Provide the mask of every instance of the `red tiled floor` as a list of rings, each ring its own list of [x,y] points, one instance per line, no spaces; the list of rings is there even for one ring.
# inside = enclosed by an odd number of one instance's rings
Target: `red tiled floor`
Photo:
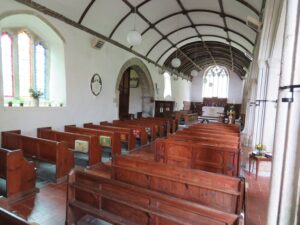
[[[246,182],[249,186],[246,192],[246,203],[245,224],[248,225],[265,225],[266,223],[268,205],[269,185],[270,177],[260,177],[259,175],[256,181],[255,176],[253,173],[249,173],[248,171],[245,171],[244,174]]]

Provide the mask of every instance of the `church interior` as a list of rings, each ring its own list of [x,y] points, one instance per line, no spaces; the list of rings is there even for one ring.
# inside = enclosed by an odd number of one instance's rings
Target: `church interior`
[[[300,0],[64,0],[0,0],[0,224],[7,225],[243,225],[300,225],[299,195],[300,144]]]

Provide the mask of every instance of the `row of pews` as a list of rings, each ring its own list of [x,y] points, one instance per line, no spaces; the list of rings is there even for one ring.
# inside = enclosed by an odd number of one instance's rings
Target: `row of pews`
[[[239,139],[239,127],[234,125],[214,124],[197,124],[181,131],[157,139],[149,145],[145,145],[125,155],[114,155],[111,164],[98,164],[85,169],[75,169],[70,173],[68,183],[66,225],[81,224],[86,218],[91,216],[108,222],[112,224],[137,225],[184,225],[208,225],[237,225],[240,221],[240,216],[243,211],[244,201],[244,180],[238,177],[239,173],[240,150]]]
[[[176,121],[169,119],[153,118],[130,121],[113,121],[113,123],[103,122],[97,124],[87,123],[82,127],[78,127],[74,125],[66,125],[63,131],[55,130],[50,127],[37,128],[37,137],[32,137],[27,135],[23,135],[20,130],[5,131],[1,133],[2,141],[0,151],[0,178],[5,181],[4,188],[1,188],[0,196],[3,195],[6,202],[11,203],[21,200],[29,196],[36,194],[38,190],[35,185],[36,181],[36,166],[41,162],[46,162],[55,165],[55,170],[54,181],[58,183],[66,181],[69,173],[75,164],[75,160],[74,156],[78,151],[85,154],[87,159],[87,166],[92,166],[101,162],[102,148],[109,148],[111,152],[112,157],[121,154],[121,145],[125,144],[128,152],[135,149],[138,141],[140,146],[147,144],[150,141],[169,134],[176,129]],[[0,221],[4,220],[4,216],[0,215]],[[17,216],[11,219],[17,221]],[[11,217],[5,214],[5,209],[2,214]],[[6,223],[10,225],[15,223]]]

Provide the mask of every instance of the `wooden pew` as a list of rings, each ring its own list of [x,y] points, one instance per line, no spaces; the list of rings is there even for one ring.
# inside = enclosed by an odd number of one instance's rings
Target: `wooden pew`
[[[157,130],[157,134],[156,132],[157,137],[163,137],[170,133],[170,126],[169,122],[165,120],[157,119],[149,117],[150,118],[144,118],[134,119],[133,121],[137,122],[141,122],[152,123],[155,125],[155,129]]]
[[[149,122],[134,120],[113,120],[113,124],[123,125],[130,126],[135,125],[143,127],[146,132],[147,132],[149,136],[151,141],[154,141],[158,136],[159,138],[159,131],[160,133],[159,127],[158,125],[149,121]],[[147,131],[148,129],[150,130],[149,132]]]
[[[169,135],[168,138],[169,139],[181,141],[187,141],[200,142],[212,144],[224,145],[239,149],[240,147],[240,142],[236,140],[230,138],[226,138],[228,137],[224,135],[214,135],[212,134],[208,135],[204,135],[200,133],[194,134],[196,133],[180,132],[175,133],[177,134]]]
[[[184,134],[192,136],[197,136],[211,138],[215,138],[219,139],[220,137],[225,140],[227,140],[238,143],[240,142],[240,137],[236,135],[232,134],[222,133],[221,134],[217,132],[201,131],[199,131],[191,129],[182,129],[184,130],[177,131],[176,134]]]
[[[0,207],[0,224],[7,225],[31,225],[31,223],[30,223],[24,219],[12,213],[5,209]],[[39,224],[34,223],[37,225]]]
[[[69,132],[73,133],[89,135],[94,135],[98,137],[99,137],[99,142],[102,146],[103,147],[111,147],[111,150],[112,156],[116,155],[121,154],[121,146],[120,133],[113,131],[104,130],[100,130],[85,128],[76,127],[76,125],[66,125],[64,128],[65,132]],[[100,143],[101,139],[100,141],[101,138],[108,138],[111,140],[107,143],[103,143],[105,142]]]
[[[165,131],[164,136],[166,136],[170,134],[171,133],[175,133],[178,128],[178,121],[174,120],[176,119],[168,118],[154,117],[153,119],[152,117],[144,118],[143,117],[138,120],[141,120],[159,121],[163,122],[163,126],[165,127],[164,129]]]
[[[136,139],[140,139],[140,144],[143,145],[147,144],[148,136],[147,132],[145,131],[145,127],[137,125],[128,124],[124,124],[115,122],[116,123],[110,123],[106,121],[102,121],[104,122],[100,122],[100,125],[115,127],[122,128],[120,127],[126,128],[133,129],[134,137],[135,135]]]
[[[198,122],[198,113],[187,113],[189,114],[184,114],[183,117],[185,125],[189,125],[194,124]]]
[[[2,132],[2,147],[13,150],[16,149],[22,149],[24,156],[29,157],[33,159],[43,161],[54,164],[56,165],[56,169],[55,176],[56,182],[60,183],[66,179],[69,172],[74,166],[74,158],[73,151],[70,150],[65,142],[59,142],[43,139],[21,135],[21,130],[15,130],[17,131]]]
[[[69,176],[66,225],[76,225],[78,220],[87,214],[89,214],[114,224],[127,225],[147,225],[151,224],[172,225],[190,225],[194,224],[201,225],[237,225],[238,216],[234,214],[224,212],[193,202],[177,198],[141,187],[111,179],[107,176],[102,175],[89,170],[81,171],[77,169]]]
[[[23,153],[20,149],[16,150],[11,150],[0,148],[0,178],[1,178],[6,180],[5,197],[7,198],[7,202],[14,202],[20,200],[25,197],[35,194],[39,190],[35,187],[36,175],[35,166],[33,162],[28,161],[23,157]]]
[[[225,212],[238,214],[241,212],[244,192],[243,191],[244,181],[239,178],[226,176],[218,174],[206,172],[205,171],[182,168],[154,162],[149,160],[144,160],[143,159],[128,156],[120,156],[115,158],[112,164],[112,178],[116,180],[155,191],[167,194],[176,197],[205,205]]]
[[[129,128],[119,127],[108,126],[102,125],[96,125],[92,123],[87,123],[83,124],[83,127],[86,128],[101,130],[105,130],[118,132],[120,134],[120,138],[122,142],[124,142],[128,144],[128,150],[132,150],[132,149],[136,148],[136,141],[135,137],[133,133],[133,129]]]
[[[190,142],[190,144],[194,143],[198,143],[198,142],[206,144],[221,146],[232,147],[230,148],[240,149],[240,143],[229,139],[225,139],[220,137],[219,139],[214,137],[208,137],[204,136],[192,135],[179,133],[177,134],[178,133],[170,135],[168,137],[169,140],[174,140],[184,142]]]
[[[211,172],[218,173],[231,176],[239,176],[240,160],[240,152],[238,148],[230,146],[225,145],[221,143],[216,144],[214,140],[210,142],[207,141],[203,142],[189,142],[184,139],[180,140],[182,141],[175,140],[169,139],[158,139],[155,141],[155,145],[154,149],[155,153],[155,160],[158,162],[162,162],[171,165],[175,165],[180,167],[187,168],[199,169]]]
[[[236,133],[240,133],[240,127],[237,125],[230,124],[214,123],[211,123],[207,124],[196,124],[192,126],[191,127],[191,128],[195,128],[213,130],[217,129],[221,131],[226,131]]]
[[[99,143],[98,137],[94,135],[88,135],[78,134],[67,132],[63,132],[52,130],[52,128],[50,127],[45,127],[41,128],[37,128],[37,134],[39,138],[40,138],[61,142],[65,142],[67,143],[69,148],[71,148],[74,152],[75,148],[75,144],[76,140],[79,140],[88,142],[88,152],[86,153],[88,156],[88,165],[90,166],[98,163],[101,161],[102,153],[101,145]]]

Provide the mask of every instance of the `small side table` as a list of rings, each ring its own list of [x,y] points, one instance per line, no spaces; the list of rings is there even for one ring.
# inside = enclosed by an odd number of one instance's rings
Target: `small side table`
[[[268,158],[264,156],[259,156],[251,154],[249,154],[249,172],[251,172],[251,166],[252,162],[254,163],[255,161],[256,165],[256,181],[257,179],[259,168],[259,163],[265,161],[270,161],[271,163],[272,159],[273,158]]]

